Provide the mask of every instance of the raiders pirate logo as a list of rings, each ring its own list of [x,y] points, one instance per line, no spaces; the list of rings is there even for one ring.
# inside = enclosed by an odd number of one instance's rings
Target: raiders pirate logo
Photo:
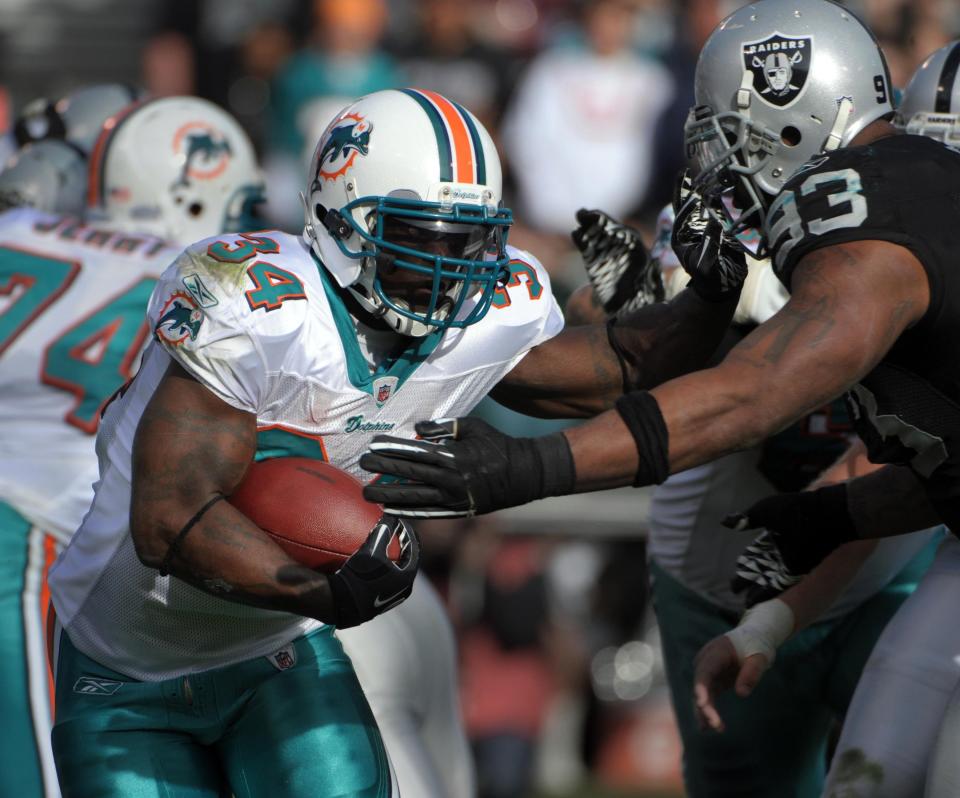
[[[793,103],[802,94],[807,82],[812,54],[813,36],[790,37],[775,32],[764,40],[743,43],[744,68],[752,72],[754,90],[762,100],[776,107],[783,108]]]

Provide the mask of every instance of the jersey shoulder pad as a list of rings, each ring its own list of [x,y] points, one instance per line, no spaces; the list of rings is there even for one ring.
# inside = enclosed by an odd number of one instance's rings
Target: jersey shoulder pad
[[[865,180],[867,171],[873,177],[875,170],[862,146],[816,156],[798,169],[790,178],[771,205],[767,214],[764,230],[776,274],[789,290],[793,268],[803,255],[817,248],[847,241],[873,237],[867,233],[865,224],[869,215],[866,185],[875,193],[878,188],[874,180]]]
[[[536,303],[548,305],[553,298],[550,276],[546,269],[535,256],[528,252],[508,245],[506,251],[509,258],[507,279],[496,289],[492,304],[493,308],[502,309],[510,308],[512,314],[527,312],[537,312],[542,306]]]
[[[249,317],[256,326],[261,326],[259,320],[269,317],[272,324],[287,327],[302,320],[304,302],[297,302],[307,298],[307,284],[317,279],[317,267],[299,238],[279,231],[267,231],[247,234],[227,234],[203,240],[192,245],[175,262],[181,282],[204,307],[229,306],[239,318]],[[283,307],[284,313],[274,313]]]
[[[508,267],[508,278],[495,290],[488,316],[489,323],[512,328],[529,328],[530,338],[531,346],[555,336],[563,327],[563,315],[553,294],[549,273],[536,257],[529,252],[508,246],[507,253],[510,259]]]
[[[306,291],[301,250],[291,250],[289,257],[282,252],[283,243],[270,237],[265,244],[259,233],[255,242],[251,236],[223,236],[193,244],[164,272],[151,297],[148,316],[157,340],[186,370],[230,404],[255,413],[266,390],[268,374],[280,372],[301,333],[306,313]],[[242,262],[238,253],[247,243],[266,249],[278,245],[275,253],[247,253]],[[221,261],[209,253],[212,246],[215,254],[229,259]],[[229,262],[232,253],[237,262]]]

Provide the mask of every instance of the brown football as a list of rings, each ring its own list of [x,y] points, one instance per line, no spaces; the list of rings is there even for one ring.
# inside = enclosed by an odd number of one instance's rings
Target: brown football
[[[382,514],[382,507],[363,500],[362,483],[350,474],[327,463],[307,458],[276,458],[253,463],[242,482],[230,497],[230,502],[270,535],[292,558],[312,568],[325,572],[334,572],[363,544]],[[394,539],[388,552],[394,560],[399,556],[399,543]]]

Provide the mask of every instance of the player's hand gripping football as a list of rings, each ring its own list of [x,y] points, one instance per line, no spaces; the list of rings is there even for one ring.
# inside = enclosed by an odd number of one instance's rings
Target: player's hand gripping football
[[[328,576],[333,596],[337,628],[347,628],[361,624],[401,603],[410,595],[419,565],[420,557],[420,541],[414,528],[402,519],[384,513],[359,550],[349,557],[336,572]],[[388,555],[389,546],[396,536],[401,548],[400,558],[395,563]]]
[[[665,294],[659,267],[649,256],[639,234],[635,229],[616,220],[601,210],[579,209],[576,214],[578,227],[571,232],[571,238],[582,256],[590,284],[606,315],[610,317],[627,314],[643,306],[663,300]]]
[[[762,499],[745,511],[727,516],[722,523],[733,530],[765,529],[744,551],[737,560],[736,573],[731,585],[734,592],[744,592],[748,607],[779,595],[816,567],[839,546],[856,539],[856,534],[846,506],[846,487],[842,484],[805,492],[779,494]]]
[[[725,229],[720,211],[711,211],[711,203],[720,203],[720,198],[705,198],[693,189],[690,174],[684,170],[677,183],[673,203],[676,218],[671,239],[672,246],[685,271],[690,274],[690,286],[705,300],[719,302],[737,299],[747,275],[746,250],[737,238]]]
[[[383,504],[389,513],[415,517],[467,517],[521,504],[540,498],[572,491],[574,480],[572,458],[566,441],[559,433],[539,438],[514,438],[501,433],[480,419],[462,418],[419,422],[415,428],[420,438],[415,440],[380,435],[373,438],[369,451],[360,458],[361,468],[401,479],[393,483],[377,482],[364,486],[364,497],[369,501]]]

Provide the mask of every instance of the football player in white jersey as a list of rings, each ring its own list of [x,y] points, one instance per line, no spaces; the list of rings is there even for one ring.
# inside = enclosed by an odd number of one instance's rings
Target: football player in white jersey
[[[100,222],[83,223],[76,217],[25,207],[0,213],[0,468],[0,530],[3,597],[0,606],[0,628],[4,652],[0,667],[7,688],[0,699],[5,731],[0,742],[0,794],[59,795],[50,743],[51,707],[44,624],[49,599],[46,572],[58,549],[77,528],[91,501],[97,472],[94,438],[101,411],[113,393],[132,375],[149,332],[144,311],[157,278],[181,250],[165,241],[179,233],[174,225],[139,223],[150,207],[141,202],[138,213],[110,215],[107,206],[124,198],[125,165],[116,157],[129,133],[142,124],[169,136],[150,156],[176,163],[172,179],[155,182],[155,197],[167,194],[181,171],[183,148],[172,147],[177,129],[189,122],[230,143],[230,164],[206,184],[192,172],[187,178],[207,203],[206,226],[186,233],[190,237],[214,232],[230,222],[225,215],[226,204],[215,197],[215,184],[222,183],[233,190],[259,181],[252,147],[236,123],[210,103],[190,98],[172,98],[138,106],[113,121],[97,157],[93,175],[110,186],[109,199],[101,203],[98,180],[92,181]],[[76,210],[79,168],[86,178],[86,161],[65,124],[66,140],[44,140],[26,146],[13,175],[0,175],[0,192],[53,211]],[[87,113],[79,101],[72,106],[83,133],[101,111],[102,103]],[[187,207],[178,215],[194,220]]]
[[[634,370],[613,349],[617,335],[655,341],[660,333],[656,322],[608,334],[604,327],[573,330],[554,340],[563,323],[544,270],[532,256],[505,245],[512,216],[500,204],[500,164],[490,137],[470,113],[434,92],[409,89],[378,92],[350,105],[330,124],[317,145],[306,188],[306,225],[302,238],[274,231],[215,237],[190,246],[161,279],[150,302],[154,336],[138,376],[106,412],[97,442],[102,474],[90,512],[50,575],[53,599],[62,629],[57,648],[57,722],[52,735],[60,776],[79,795],[117,795],[190,785],[191,795],[216,795],[226,787],[239,796],[268,794],[280,782],[286,795],[386,795],[394,788],[383,746],[351,668],[332,632],[368,621],[410,592],[417,564],[415,534],[387,516],[363,549],[333,575],[319,574],[294,562],[224,498],[236,487],[253,458],[289,454],[322,458],[363,478],[358,459],[378,431],[410,436],[417,418],[466,412],[488,392],[520,409],[584,415],[610,405]],[[662,374],[707,357],[710,333],[724,328],[733,305],[690,293],[653,313],[657,320],[693,317],[699,322],[690,335],[673,335],[660,351]],[[405,539],[409,552],[398,565],[386,560],[385,543],[392,533]],[[562,393],[538,388],[568,370]]]

